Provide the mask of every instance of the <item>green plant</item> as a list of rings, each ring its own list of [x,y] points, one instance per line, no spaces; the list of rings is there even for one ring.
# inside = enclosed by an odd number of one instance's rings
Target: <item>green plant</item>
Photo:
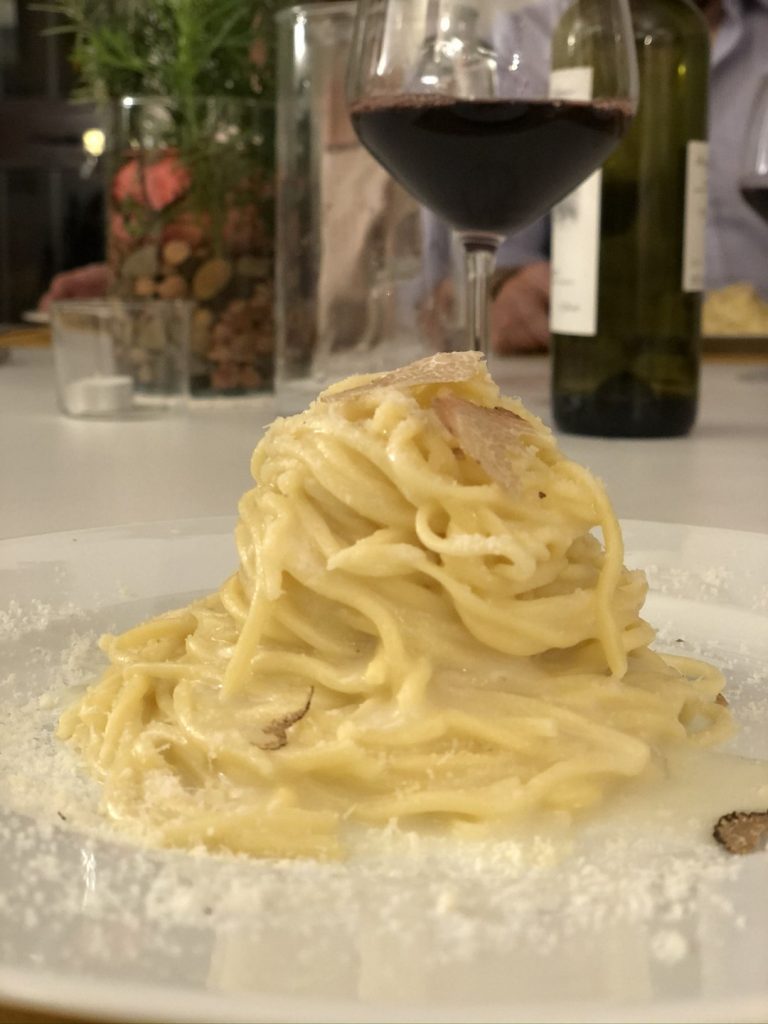
[[[71,36],[70,55],[78,74],[76,95],[105,107],[106,148],[104,157],[108,258],[114,295],[129,298],[193,299],[195,306],[191,383],[195,393],[238,392],[266,387],[271,377],[272,254],[274,241],[274,120],[276,45],[275,13],[287,0],[47,0],[36,7],[56,16],[52,32]]]
[[[61,22],[50,31],[72,35],[71,57],[79,76],[78,96],[98,101],[128,95],[161,95],[179,97],[210,95],[256,96],[273,101],[275,80],[275,40],[274,15],[286,0],[50,0],[34,6],[57,16]]]
[[[201,97],[249,98],[274,103],[275,83],[275,12],[286,0],[48,0],[35,6],[55,16],[57,23],[49,31],[71,36],[70,55],[78,75],[75,97],[94,101],[110,108],[112,146],[122,146],[125,136],[121,126],[124,116],[114,101],[127,96],[167,98],[174,125],[163,131],[163,145],[174,147],[193,175],[191,204],[214,211],[231,200],[231,186],[244,176],[243,161],[271,174],[274,163],[274,125],[272,116],[265,112],[259,117],[260,133],[258,145],[252,145],[253,111],[243,107],[240,137],[226,146],[211,144],[212,125],[202,114]],[[112,164],[118,164],[124,157],[119,152],[112,155]]]

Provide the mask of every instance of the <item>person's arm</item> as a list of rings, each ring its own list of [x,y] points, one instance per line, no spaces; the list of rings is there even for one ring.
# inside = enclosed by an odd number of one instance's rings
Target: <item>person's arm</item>
[[[492,282],[490,324],[491,345],[494,351],[504,354],[522,351],[542,351],[548,349],[550,340],[549,324],[550,264],[544,260],[538,260],[514,268],[500,269]]]
[[[47,310],[52,302],[63,299],[96,298],[106,295],[108,286],[108,266],[104,263],[95,263],[59,273],[53,277],[46,292],[42,295],[38,303],[38,309]]]

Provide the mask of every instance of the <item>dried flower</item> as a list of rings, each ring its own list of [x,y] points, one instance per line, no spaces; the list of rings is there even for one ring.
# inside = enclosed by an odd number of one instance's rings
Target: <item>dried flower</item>
[[[142,164],[135,158],[122,165],[112,180],[112,197],[117,203],[129,199],[141,205],[148,205],[153,211],[161,211],[183,196],[190,187],[191,179],[188,171],[173,151],[167,151],[160,158],[148,164]]]

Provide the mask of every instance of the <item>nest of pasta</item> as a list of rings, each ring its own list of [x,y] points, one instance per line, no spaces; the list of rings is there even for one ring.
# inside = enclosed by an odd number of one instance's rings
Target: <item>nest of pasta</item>
[[[654,631],[639,615],[647,591],[644,574],[624,568],[621,533],[600,481],[561,454],[549,430],[518,401],[501,396],[479,355],[437,355],[396,372],[338,383],[298,416],[274,421],[252,456],[253,487],[241,498],[236,536],[240,567],[214,594],[101,642],[110,662],[102,678],[61,718],[60,735],[73,741],[103,785],[105,808],[116,820],[140,826],[156,843],[230,850],[268,856],[337,856],[343,849],[346,823],[380,826],[392,820],[447,829],[466,822],[496,830],[536,814],[574,815],[602,800],[620,781],[640,775],[670,745],[711,743],[727,732],[730,713],[716,699],[723,685],[718,672],[699,663],[660,655],[650,649]]]

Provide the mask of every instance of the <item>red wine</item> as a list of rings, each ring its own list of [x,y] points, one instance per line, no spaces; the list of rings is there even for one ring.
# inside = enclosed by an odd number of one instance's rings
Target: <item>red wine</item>
[[[743,198],[759,216],[768,222],[768,176],[742,180],[740,190]]]
[[[502,233],[520,228],[542,215],[600,165],[621,138],[631,118],[630,106],[616,102],[529,101],[508,99],[466,100],[423,94],[362,100],[351,109],[352,122],[362,143],[391,174],[422,203],[458,229]]]

